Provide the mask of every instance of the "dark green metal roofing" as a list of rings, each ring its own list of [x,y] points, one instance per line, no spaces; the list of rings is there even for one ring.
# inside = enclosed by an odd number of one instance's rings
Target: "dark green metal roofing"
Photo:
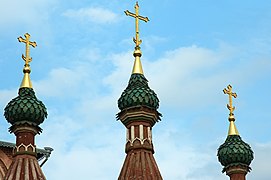
[[[45,106],[41,101],[36,98],[34,90],[31,88],[20,88],[19,91],[18,96],[10,101],[5,108],[4,113],[4,115],[8,122],[12,124],[13,125],[15,124],[26,123],[34,125],[38,125],[42,123],[47,116],[47,111]]]
[[[229,135],[224,143],[219,147],[218,152],[218,159],[220,162],[224,167],[228,167],[234,165],[244,165],[249,166],[251,162],[253,159],[253,152],[251,148],[248,144],[243,141],[239,135]]]
[[[146,106],[152,109],[158,109],[159,105],[159,100],[156,94],[153,90],[149,88],[148,84],[148,80],[145,78],[143,74],[132,74],[131,76],[127,87],[121,95],[121,96],[118,101],[118,106],[120,110],[121,110],[132,107],[142,105]]]

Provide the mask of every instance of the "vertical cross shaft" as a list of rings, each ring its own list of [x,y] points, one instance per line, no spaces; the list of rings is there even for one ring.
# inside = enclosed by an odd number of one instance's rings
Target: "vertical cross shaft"
[[[229,96],[229,104],[227,104],[227,107],[230,111],[230,115],[233,115],[233,112],[235,108],[232,104],[232,97],[236,98],[237,96],[237,94],[232,92],[232,86],[230,85],[228,85],[226,89],[225,87],[223,91],[225,93],[223,94],[228,94]]]
[[[132,13],[127,10],[125,12],[126,15],[129,16],[134,17],[135,19],[135,26],[136,34],[135,38],[133,38],[134,43],[135,41],[136,47],[139,47],[140,43],[141,45],[142,40],[140,40],[139,35],[139,20],[141,20],[147,22],[149,21],[148,17],[144,17],[139,15],[139,7],[138,2],[136,2],[135,9],[135,13]]]
[[[36,42],[31,42],[30,39],[30,34],[27,33],[23,36],[25,36],[25,39],[24,39],[20,36],[19,38],[18,36],[18,41],[21,42],[25,43],[26,45],[25,55],[26,56],[22,55],[22,58],[25,62],[25,66],[29,66],[29,62],[33,61],[32,60],[32,58],[30,56],[30,47],[31,45],[34,49],[37,45]]]

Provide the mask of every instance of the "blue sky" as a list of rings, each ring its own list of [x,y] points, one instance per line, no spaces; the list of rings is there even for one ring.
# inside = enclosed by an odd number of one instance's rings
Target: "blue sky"
[[[145,1],[139,0],[140,14],[150,17],[149,23],[140,23],[143,56],[142,60],[144,72],[151,88],[155,90],[160,100],[160,111],[163,115],[162,121],[155,125],[153,133],[156,161],[165,180],[192,180],[196,179],[207,180],[220,180],[229,179],[221,173],[222,167],[216,157],[217,148],[225,141],[228,128],[228,111],[226,107],[228,97],[221,91],[230,83],[238,94],[238,98],[234,99],[236,124],[243,139],[251,145],[255,153],[255,159],[252,163],[252,172],[248,174],[248,179],[268,180],[271,176],[269,168],[271,159],[271,114],[270,109],[271,71],[271,3],[263,0],[255,1],[235,1],[231,0],[219,2],[212,0],[192,1],[176,0]],[[11,0],[2,2],[0,8],[0,104],[1,110],[17,93],[22,77],[23,62],[20,55],[25,52],[24,45],[18,42],[17,38],[27,32],[31,34],[31,38],[37,42],[37,48],[30,50],[33,58],[31,78],[38,98],[47,105],[49,117],[42,125],[43,133],[35,139],[39,147],[50,146],[54,148],[53,154],[42,169],[48,179],[91,179],[108,180],[117,178],[124,160],[125,127],[114,118],[118,111],[117,100],[127,85],[133,65],[133,53],[134,20],[124,14],[124,10],[134,11],[135,1],[97,0],[88,1],[54,0],[26,1]],[[14,136],[8,133],[9,125],[2,115],[0,123],[0,139],[14,142]]]

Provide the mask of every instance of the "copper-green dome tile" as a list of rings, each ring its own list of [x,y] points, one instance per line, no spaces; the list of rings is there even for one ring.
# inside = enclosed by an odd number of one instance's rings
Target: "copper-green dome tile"
[[[222,165],[224,166],[228,166],[234,163],[245,164],[246,164],[248,167],[253,159],[253,152],[249,145],[243,141],[239,135],[231,135],[229,136],[228,136],[224,144],[221,145],[218,150],[218,158]]]
[[[42,102],[37,99],[34,92],[32,88],[20,88],[19,91],[19,96],[11,100],[6,107],[4,115],[8,122],[10,122],[13,126],[13,124],[23,122],[27,122],[38,125],[43,122],[46,117],[47,117],[47,113],[46,108]],[[36,115],[36,109],[40,109],[38,113]],[[40,110],[42,110],[42,113],[40,113]]]
[[[25,106],[23,109],[23,112],[26,113],[28,109],[29,108]]]
[[[151,90],[148,86],[147,80],[144,76],[143,74],[132,74],[127,87],[122,94],[118,101],[118,105],[121,110],[134,106],[143,105],[147,106],[153,109],[157,109],[159,106],[159,101],[156,95],[153,90]],[[151,101],[149,99],[155,99]]]

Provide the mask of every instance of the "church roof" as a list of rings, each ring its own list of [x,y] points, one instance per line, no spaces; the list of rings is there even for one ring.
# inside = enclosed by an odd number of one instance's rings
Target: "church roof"
[[[10,180],[29,179],[42,180],[46,180],[46,179],[38,163],[37,159],[33,156],[31,156],[24,154],[25,155],[16,156],[12,159],[14,159],[5,177],[5,180]]]
[[[128,153],[125,160],[120,174],[118,180],[140,180],[153,179],[158,180],[162,180],[162,177],[159,170],[153,155],[151,151],[139,150],[133,150],[132,152]]]
[[[47,111],[45,106],[41,101],[36,98],[34,90],[31,88],[23,87],[19,89],[19,91],[18,96],[10,101],[5,108],[5,112],[4,114],[7,121],[13,125],[15,124],[26,123],[36,125],[34,126],[41,124],[47,116]]]
[[[127,88],[125,89],[121,95],[121,96],[118,101],[118,106],[120,110],[124,110],[123,109],[141,105],[146,106],[152,109],[158,109],[159,105],[159,100],[156,94],[153,90],[149,88],[148,84],[148,80],[145,78],[143,74],[132,74],[129,81]]]

